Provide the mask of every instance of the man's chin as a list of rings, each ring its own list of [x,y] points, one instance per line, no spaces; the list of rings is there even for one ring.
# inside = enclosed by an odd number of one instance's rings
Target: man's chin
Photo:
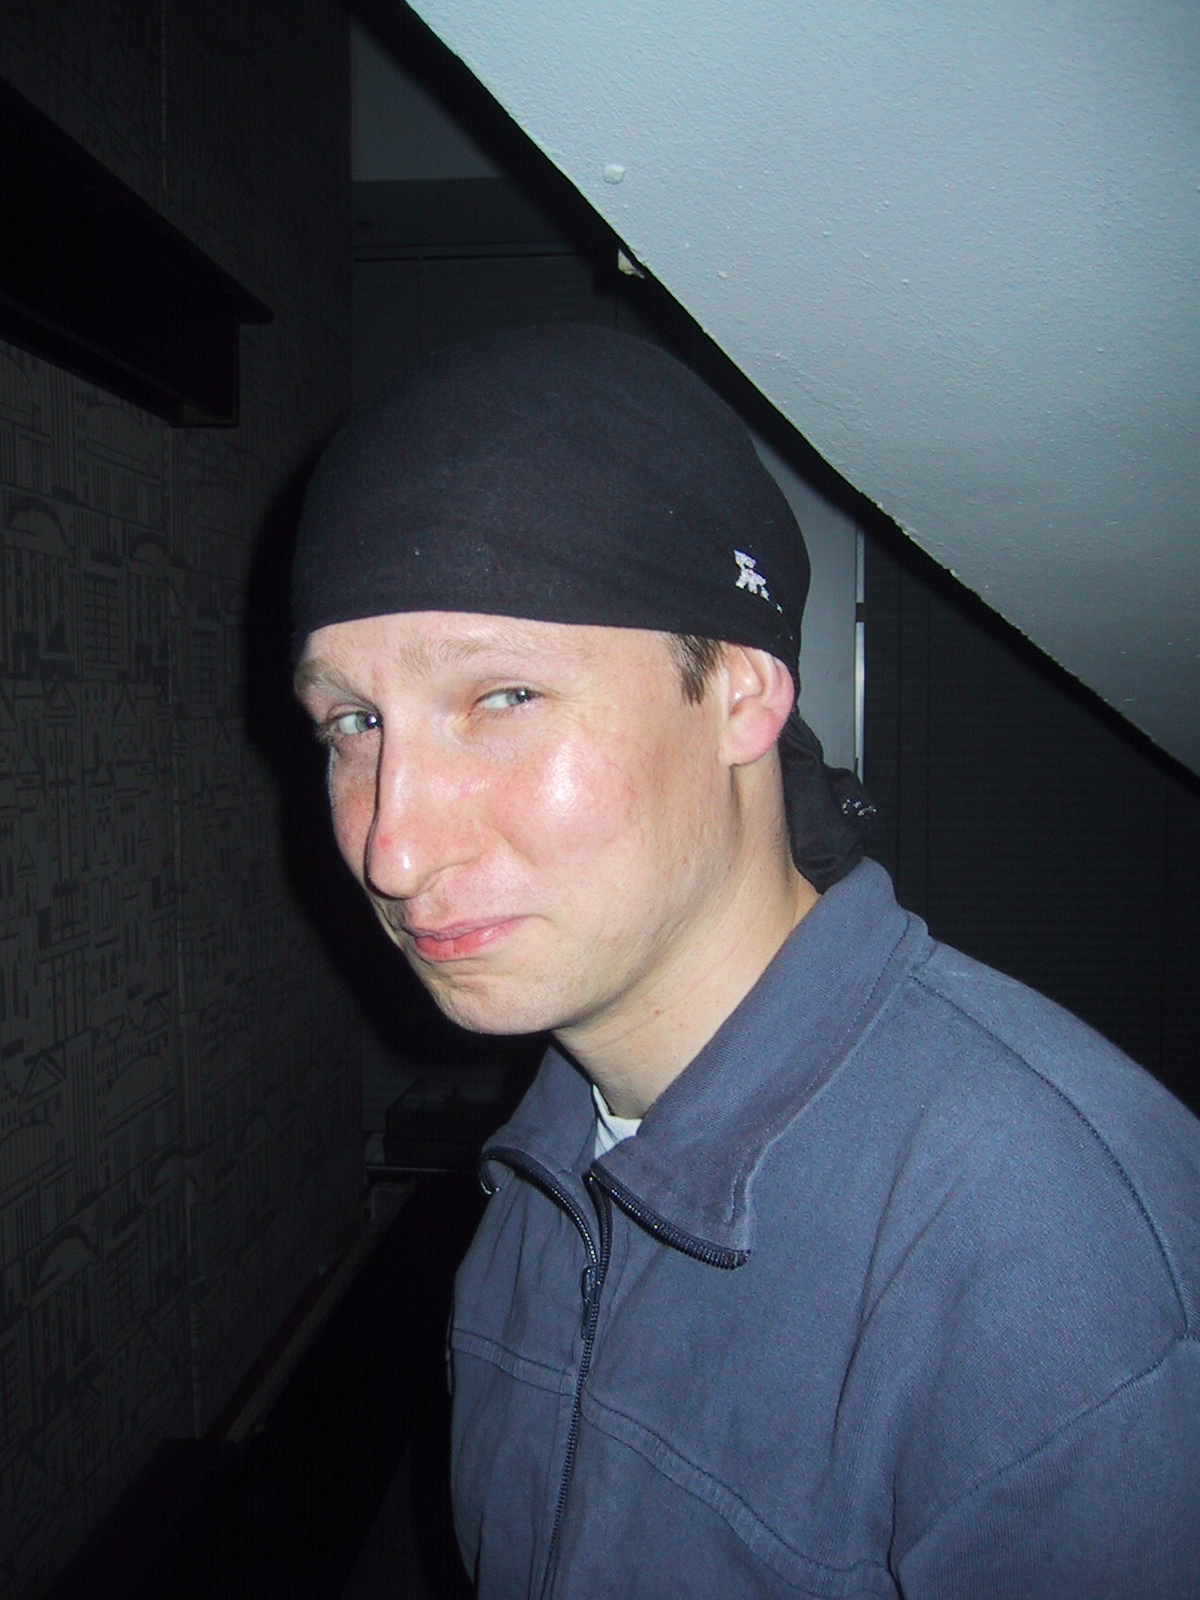
[[[560,1020],[547,1000],[544,988],[494,976],[475,975],[455,977],[413,962],[417,975],[439,1008],[452,1022],[469,1031],[484,1034],[509,1036],[550,1031]]]

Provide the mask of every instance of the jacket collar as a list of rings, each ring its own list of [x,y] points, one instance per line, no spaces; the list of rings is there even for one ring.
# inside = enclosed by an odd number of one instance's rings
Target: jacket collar
[[[933,948],[923,922],[898,908],[887,873],[869,859],[827,891],[789,937],[760,980],[697,1056],[649,1109],[637,1134],[591,1164],[594,1109],[586,1077],[552,1046],[531,1089],[509,1122],[489,1140],[482,1157],[485,1182],[500,1180],[494,1163],[540,1168],[555,1189],[578,1192],[582,1170],[589,1168],[612,1197],[653,1233],[714,1264],[736,1266],[753,1249],[752,1181],[768,1149],[841,1065],[901,979]]]

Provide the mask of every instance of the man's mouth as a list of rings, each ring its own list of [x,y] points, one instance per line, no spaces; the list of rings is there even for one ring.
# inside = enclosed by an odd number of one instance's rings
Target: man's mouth
[[[409,928],[407,931],[417,953],[422,959],[437,963],[468,958],[482,953],[512,930],[520,919],[516,918],[499,918],[485,922],[456,924],[441,928]]]

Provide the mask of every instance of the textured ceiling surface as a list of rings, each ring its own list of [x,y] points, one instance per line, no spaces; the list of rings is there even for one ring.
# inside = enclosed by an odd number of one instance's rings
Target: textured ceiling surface
[[[416,10],[613,226],[631,249],[819,451],[938,560],[1179,759],[1200,771],[1200,304],[1200,7],[1192,0],[985,0],[900,5],[893,0],[691,0],[647,6],[642,1],[417,0]]]

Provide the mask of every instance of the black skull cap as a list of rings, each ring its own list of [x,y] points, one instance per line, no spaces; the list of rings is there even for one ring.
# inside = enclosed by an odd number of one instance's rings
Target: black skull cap
[[[649,341],[594,326],[557,325],[522,330],[451,347],[410,368],[348,421],[326,449],[306,496],[294,569],[294,645],[298,657],[309,634],[329,624],[394,613],[431,610],[493,614],[560,623],[606,625],[687,634],[765,648],[796,673],[810,565],[796,518],[736,414],[689,369]]]

